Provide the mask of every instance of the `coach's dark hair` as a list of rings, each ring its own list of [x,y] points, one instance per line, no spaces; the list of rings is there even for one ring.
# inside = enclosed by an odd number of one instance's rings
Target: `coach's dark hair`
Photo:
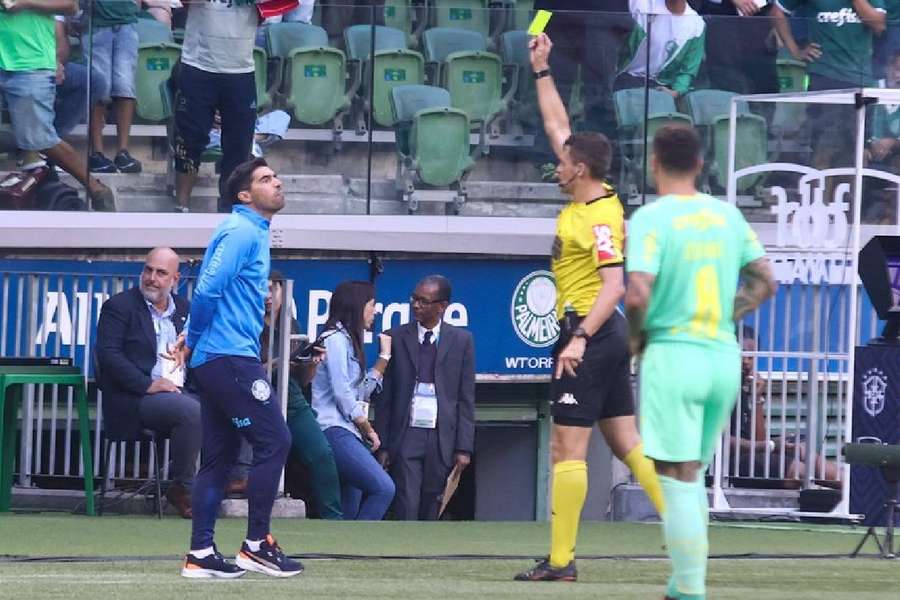
[[[653,152],[661,169],[671,174],[688,174],[694,172],[700,164],[702,147],[700,138],[693,126],[672,124],[663,126],[655,133],[653,141]]]
[[[452,292],[452,287],[449,279],[439,274],[433,274],[425,277],[420,280],[417,286],[426,285],[435,285],[438,289],[438,300],[448,302],[450,301]]]
[[[238,194],[243,191],[247,191],[251,188],[252,176],[256,169],[263,167],[268,165],[265,159],[257,157],[244,162],[235,167],[228,179],[225,186],[226,195],[233,205],[243,204],[238,198]]]
[[[356,281],[350,280],[338,284],[333,293],[330,301],[328,318],[325,324],[325,329],[335,329],[339,321],[351,339],[354,352],[354,358],[360,366],[360,377],[356,383],[360,383],[365,376],[366,366],[367,365],[363,341],[365,333],[365,325],[363,319],[363,312],[367,303],[375,298],[375,288],[373,284],[367,281]]]
[[[569,148],[572,161],[583,163],[588,167],[589,175],[596,180],[602,180],[606,178],[610,168],[612,151],[610,143],[606,136],[601,133],[591,132],[578,132],[570,135],[563,144]]]

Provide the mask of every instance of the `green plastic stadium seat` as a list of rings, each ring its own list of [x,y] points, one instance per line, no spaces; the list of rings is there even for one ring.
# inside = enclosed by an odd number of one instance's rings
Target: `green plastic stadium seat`
[[[534,16],[534,0],[507,0],[511,7],[512,14],[507,23],[507,29],[512,30],[527,30]]]
[[[160,83],[169,80],[173,68],[180,58],[182,48],[176,44],[167,42],[150,44],[140,44],[138,51],[137,67],[135,73],[136,105],[135,112],[139,121],[146,123],[159,123],[164,121],[166,117],[160,98],[159,91]]]
[[[488,3],[483,0],[434,0],[433,15],[434,26],[468,30],[480,33],[487,38],[490,34],[490,12],[488,8]]]
[[[310,125],[322,125],[332,121],[335,132],[342,130],[342,116],[350,107],[351,99],[359,84],[359,74],[358,69],[348,92],[346,58],[342,51],[329,46],[327,33],[323,28],[303,23],[289,22],[270,24],[267,31],[267,43],[271,64],[275,65],[278,80],[273,86],[284,99],[284,105],[298,122]]]
[[[672,96],[659,90],[639,88],[619,90],[613,93],[613,99],[616,115],[618,140],[621,152],[619,187],[631,200],[638,195],[644,179],[644,146],[651,143],[656,130],[667,124],[678,123],[691,124],[692,120],[688,115],[678,112]],[[644,118],[645,108],[645,91],[649,91],[647,118]],[[653,186],[652,175],[647,168],[646,179],[648,185]]]
[[[374,61],[369,60],[373,27],[369,25],[358,25],[347,28],[344,32],[345,42],[349,59],[364,64],[360,97],[358,101],[362,108],[357,111],[357,130],[365,129],[363,113],[371,111],[373,120],[378,126],[389,127],[394,126],[394,120],[390,105],[390,94],[392,89],[399,85],[421,85],[425,79],[424,66],[425,62],[421,53],[406,48],[406,36],[402,31],[389,27],[375,26],[375,52]],[[374,70],[374,88],[369,91],[370,69]]]
[[[413,48],[418,46],[421,33],[427,21],[427,12],[428,6],[423,4],[420,8],[414,7],[412,0],[385,0],[383,8],[383,21],[385,26],[400,30],[406,34],[408,47]],[[417,9],[421,15],[416,23],[416,13]]]
[[[736,94],[730,91],[716,90],[694,90],[684,97],[691,118],[703,137],[705,152],[703,182],[708,191],[711,179],[715,179],[721,188],[727,187],[728,165],[729,119],[731,100]],[[751,113],[746,102],[739,102],[737,106],[735,170],[767,162],[767,126],[764,118]],[[741,177],[737,184],[737,192],[745,192],[753,189],[762,178],[763,174]]]
[[[511,120],[532,129],[539,125],[539,115],[537,107],[536,91],[531,72],[531,68],[527,44],[529,37],[525,30],[507,31],[501,35],[500,48],[504,65],[510,65],[516,69],[518,74],[516,92],[509,107]]]
[[[172,31],[168,26],[154,19],[139,19],[133,24],[137,31],[139,40],[139,44],[150,44],[171,43],[175,41]]]
[[[481,124],[482,132],[497,118],[504,115],[516,91],[518,79],[518,68],[511,65],[505,69],[500,56],[486,51],[486,40],[480,33],[449,28],[433,28],[424,32],[423,41],[427,60],[438,65],[438,80],[450,93],[451,105],[466,112],[472,124]],[[506,78],[510,81],[507,92],[503,94],[503,83]]]
[[[272,105],[272,95],[275,89],[269,87],[268,80],[268,58],[265,49],[259,47],[255,47],[254,52],[255,78],[257,94],[257,112],[261,111]]]
[[[407,85],[393,88],[390,95],[397,140],[398,163],[397,174],[397,187],[408,201],[419,183],[434,187],[452,187],[463,189],[464,179],[475,164],[469,152],[469,120],[464,111],[450,107],[450,92],[438,87],[419,85]]]

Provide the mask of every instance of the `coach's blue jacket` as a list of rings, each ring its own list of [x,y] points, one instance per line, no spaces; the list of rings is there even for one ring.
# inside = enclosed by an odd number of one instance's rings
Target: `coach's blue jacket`
[[[267,293],[270,262],[269,221],[250,208],[238,204],[231,214],[216,230],[206,251],[192,301],[186,345],[192,349],[191,367],[197,367],[221,355],[260,357],[259,341],[263,326],[264,304]]]

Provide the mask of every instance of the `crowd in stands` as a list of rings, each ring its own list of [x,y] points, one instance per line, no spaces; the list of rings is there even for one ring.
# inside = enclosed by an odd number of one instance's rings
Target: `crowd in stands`
[[[547,31],[556,48],[551,63],[553,74],[581,129],[598,130],[620,143],[615,162],[627,163],[625,108],[615,93],[648,85],[672,98],[662,109],[693,120],[691,92],[710,89],[742,94],[800,90],[821,90],[892,84],[891,68],[900,48],[900,0],[552,0],[485,2],[485,15],[479,20],[472,2],[460,2],[466,9],[438,0],[344,2],[335,6],[303,0],[288,11],[266,19],[255,0],[91,0],[8,0],[0,11],[0,96],[22,170],[50,161],[87,187],[94,210],[114,210],[113,190],[90,174],[141,173],[143,164],[131,154],[131,127],[145,102],[135,81],[145,69],[164,71],[174,106],[161,122],[171,123],[175,210],[187,212],[201,162],[208,161],[212,145],[221,182],[252,152],[261,154],[260,140],[277,139],[282,128],[260,133],[259,117],[273,112],[292,128],[360,126],[369,111],[376,127],[392,124],[387,91],[398,83],[421,83],[449,88],[450,103],[468,113],[469,128],[534,134],[534,145],[516,149],[539,168],[549,161],[549,148],[534,120],[533,87],[524,51],[524,31],[534,9],[554,10]],[[353,94],[346,105],[333,107],[328,118],[307,116],[303,103],[316,103],[291,76],[288,55],[274,38],[286,23],[316,29],[315,45],[342,50],[344,76],[338,95]],[[475,49],[509,66],[497,80],[491,108],[481,115],[448,82],[447,56],[425,32],[438,26],[478,33]],[[376,32],[376,50],[396,48],[415,56],[418,47],[427,61],[420,75],[387,65],[383,78],[397,80],[370,90],[365,72],[349,68],[355,57],[367,62],[368,50],[354,49],[348,27],[375,24],[404,28],[398,44],[387,43],[387,32]],[[802,133],[810,139],[812,165],[833,166],[845,157],[854,122],[834,116],[841,108],[811,107]],[[892,120],[881,115],[871,130],[868,155],[885,168],[892,168],[897,138],[881,125]],[[160,42],[178,48],[175,61],[150,58],[139,65],[140,46]],[[88,123],[89,154],[78,153],[66,139],[80,122]],[[773,107],[751,107],[765,118],[763,137],[786,128],[774,122]],[[166,33],[162,39],[141,39],[147,20],[161,25]],[[327,66],[304,63],[305,77],[325,76]],[[472,165],[462,161],[456,172],[442,178],[451,182],[463,179]],[[116,123],[115,146],[103,141],[106,122]],[[778,69],[800,67],[799,81],[792,81]],[[448,50],[473,49],[461,36]],[[397,130],[398,152],[404,153],[403,128]],[[433,183],[420,171],[421,181]]]

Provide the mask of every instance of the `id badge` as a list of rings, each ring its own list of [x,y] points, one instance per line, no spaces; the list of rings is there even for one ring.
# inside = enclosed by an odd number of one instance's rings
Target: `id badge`
[[[410,423],[411,427],[418,428],[435,429],[437,417],[437,402],[434,383],[418,383],[415,389],[411,404]]]

